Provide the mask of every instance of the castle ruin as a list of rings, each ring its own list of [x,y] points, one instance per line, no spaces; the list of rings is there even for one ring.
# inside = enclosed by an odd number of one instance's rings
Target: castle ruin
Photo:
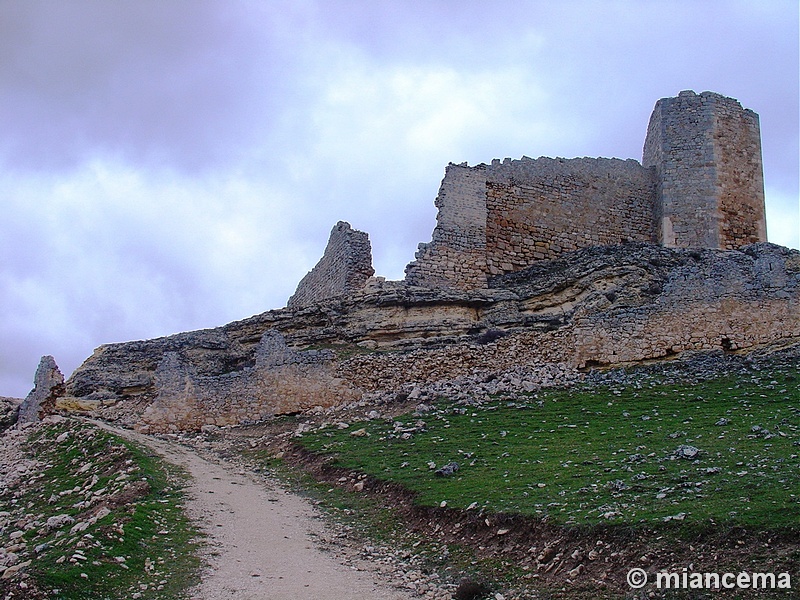
[[[709,92],[683,92],[655,104],[644,147],[643,161],[600,158],[494,160],[490,165],[448,165],[436,200],[437,222],[430,243],[422,244],[403,281],[387,282],[373,276],[369,236],[340,221],[333,229],[322,259],[302,280],[287,306],[219,327],[149,340],[102,345],[71,375],[55,405],[59,409],[84,411],[149,431],[187,431],[259,421],[274,415],[347,404],[392,402],[411,393],[485,398],[503,391],[515,393],[577,380],[589,369],[677,357],[684,353],[727,353],[791,347],[800,341],[800,252],[765,242],[764,201],[758,116],[734,100]]]
[[[591,246],[616,245],[631,242],[648,242],[679,248],[734,249],[747,244],[766,241],[766,231],[759,120],[755,112],[743,108],[737,100],[711,92],[682,91],[677,97],[657,101],[647,129],[642,161],[603,158],[529,158],[497,160],[471,167],[466,164],[448,164],[435,204],[439,211],[431,242],[420,244],[414,260],[406,268],[406,285],[467,290],[488,288],[491,278],[521,270],[541,260],[554,259],[564,253]],[[288,306],[295,306],[328,300],[363,288],[372,273],[369,243],[366,233],[353,231],[341,221],[334,230],[322,261],[302,280]]]

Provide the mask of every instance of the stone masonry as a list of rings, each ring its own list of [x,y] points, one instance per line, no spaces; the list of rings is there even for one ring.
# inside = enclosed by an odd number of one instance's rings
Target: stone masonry
[[[620,245],[595,246],[566,253],[555,259],[541,260],[523,270],[491,278],[485,290],[435,290],[410,286],[355,294],[316,305],[275,310],[218,328],[145,341],[106,345],[97,350],[68,380],[65,395],[71,406],[151,431],[196,430],[205,425],[225,425],[256,421],[278,414],[363,401],[373,394],[408,392],[413,386],[442,385],[460,378],[482,383],[522,372],[534,383],[543,372],[577,374],[578,370],[678,357],[685,352],[735,352],[800,343],[800,252],[765,242],[733,250],[667,248],[653,243],[634,242]]]
[[[332,229],[327,246],[321,260],[300,282],[295,293],[289,300],[287,306],[296,307],[323,301],[361,289],[374,273],[372,265],[371,249],[368,234],[351,228],[348,222],[340,221]]]
[[[601,158],[494,160],[491,165],[448,165],[436,202],[439,211],[431,242],[420,246],[415,260],[406,267],[406,280],[410,285],[464,289],[485,288],[489,277],[520,270],[538,260],[549,259],[582,247],[652,240],[668,247],[730,249],[766,240],[763,182],[758,116],[732,99],[710,92],[682,91],[678,97],[659,100],[650,120],[642,161]]]
[[[59,400],[63,409],[87,411],[150,431],[189,430],[257,421],[278,414],[407,395],[428,385],[437,394],[498,393],[500,382],[529,391],[546,381],[566,381],[589,369],[669,358],[692,352],[724,353],[796,347],[800,338],[800,252],[766,243],[758,118],[735,100],[711,93],[683,92],[657,103],[649,124],[642,161],[599,158],[498,160],[475,166],[449,164],[436,199],[437,221],[430,243],[421,244],[401,283],[374,279],[368,235],[341,221],[333,229],[323,257],[299,285],[286,307],[213,329],[178,334],[164,338],[100,346],[71,377]],[[47,406],[63,391],[59,381],[41,404]]]
[[[204,425],[222,426],[266,419],[272,415],[296,411],[316,406],[329,406],[345,399],[356,399],[356,392],[348,383],[334,375],[333,354],[330,350],[316,350],[300,351],[287,347],[284,337],[276,330],[266,330],[255,350],[255,365],[219,376],[210,376],[201,372],[186,355],[176,351],[164,352],[155,372],[156,398],[143,413],[139,429],[152,432],[198,429]]]
[[[421,245],[413,263],[406,268],[408,284],[430,287],[484,288],[489,277],[520,270],[537,261],[556,257],[562,253],[593,245],[612,245],[634,241],[651,241],[654,237],[651,205],[655,187],[652,172],[633,160],[579,158],[575,159],[526,158],[519,160],[494,161],[492,165],[449,165],[436,202],[439,212],[432,242]]]
[[[643,154],[643,166],[654,168],[657,182],[655,209],[658,242],[666,246],[732,249],[748,244],[766,240],[766,233],[759,119],[757,113],[743,108],[737,101],[708,91],[699,95],[685,90],[676,98],[666,98],[658,101],[651,117]]]

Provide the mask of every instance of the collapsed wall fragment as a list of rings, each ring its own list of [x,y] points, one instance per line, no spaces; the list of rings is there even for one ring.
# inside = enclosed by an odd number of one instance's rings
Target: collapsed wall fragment
[[[36,371],[34,379],[34,387],[19,407],[18,423],[30,423],[37,422],[55,410],[56,400],[64,394],[64,378],[53,357],[48,355],[42,357]]]
[[[300,282],[294,295],[290,297],[287,306],[296,307],[323,301],[350,293],[362,289],[367,281],[374,273],[372,265],[371,247],[368,234],[351,228],[350,224],[340,220],[332,230],[323,256],[317,264]]]

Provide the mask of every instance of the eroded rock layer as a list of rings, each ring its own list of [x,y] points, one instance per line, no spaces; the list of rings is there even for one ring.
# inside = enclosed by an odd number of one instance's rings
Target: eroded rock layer
[[[541,374],[665,358],[694,350],[733,351],[800,339],[800,252],[762,242],[731,251],[675,249],[644,242],[582,249],[540,262],[525,270],[491,279],[487,289],[466,291],[419,288],[400,282],[379,282],[360,291],[322,303],[270,311],[222,327],[149,340],[101,346],[69,379],[61,406],[98,411],[104,416],[156,431],[197,429],[206,424],[221,425],[258,420],[270,415],[359,400],[371,394],[454,380],[480,381],[511,372],[528,372],[525,381],[534,385]]]

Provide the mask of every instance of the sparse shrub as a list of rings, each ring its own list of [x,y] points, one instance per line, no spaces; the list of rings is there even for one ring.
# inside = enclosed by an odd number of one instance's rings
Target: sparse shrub
[[[491,592],[490,588],[485,583],[476,581],[470,578],[463,579],[454,593],[454,600],[479,600],[487,598]]]

